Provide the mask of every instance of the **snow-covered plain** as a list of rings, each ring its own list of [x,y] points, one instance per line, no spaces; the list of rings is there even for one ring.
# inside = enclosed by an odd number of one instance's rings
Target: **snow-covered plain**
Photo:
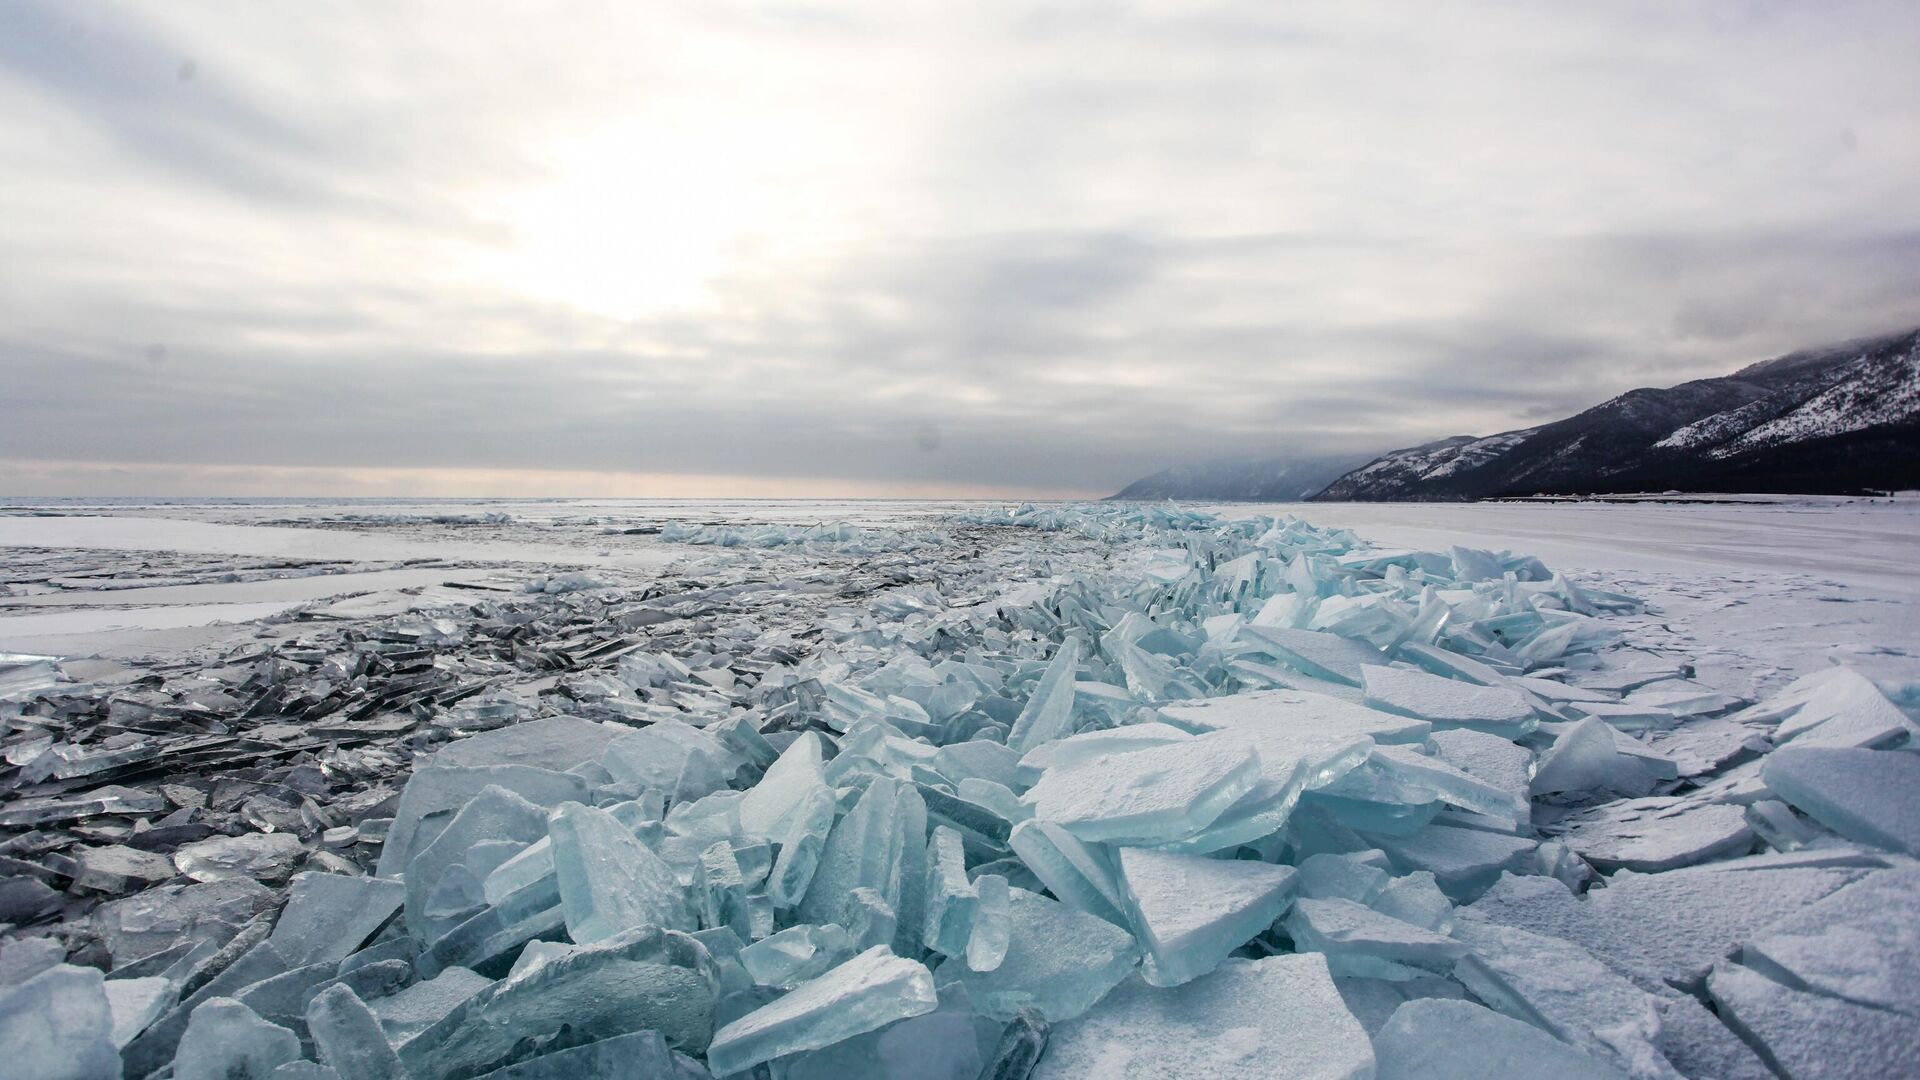
[[[8,860],[0,926],[0,1047],[24,1076],[215,1075],[582,1077],[749,1075],[800,1077],[1894,1076],[1920,1057],[1920,753],[1920,507],[1911,501],[1773,500],[1757,505],[1004,506],[961,502],[426,501],[47,504],[0,509],[0,849]]]

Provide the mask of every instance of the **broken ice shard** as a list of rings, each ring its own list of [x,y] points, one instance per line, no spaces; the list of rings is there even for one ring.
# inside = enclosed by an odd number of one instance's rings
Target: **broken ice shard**
[[[706,1055],[710,1069],[719,1077],[738,1073],[780,1056],[825,1047],[900,1019],[932,1012],[938,1003],[931,974],[919,963],[893,955],[886,945],[877,945],[771,1003],[732,1022],[716,1033]]]
[[[1228,955],[1271,925],[1287,907],[1296,871],[1292,867],[1123,847],[1117,856],[1134,934],[1147,951],[1143,971],[1146,981],[1157,986],[1175,986],[1201,976],[1217,967]]]
[[[1625,1080],[1626,1074],[1533,1026],[1466,1001],[1421,998],[1400,1005],[1372,1040],[1377,1062],[1377,1080],[1454,1080],[1482,1077],[1510,1080]]]
[[[1061,644],[1015,721],[1007,739],[1009,748],[1021,754],[1071,733],[1076,673],[1080,658],[1080,644],[1077,638],[1068,638]]]
[[[1504,686],[1483,686],[1408,668],[1370,665],[1362,669],[1366,705],[1396,714],[1431,721],[1437,725],[1465,727],[1511,738],[1526,736],[1537,724],[1532,708],[1521,692]]]
[[[1907,752],[1806,745],[1797,741],[1770,754],[1764,761],[1762,776],[1770,790],[1820,823],[1853,840],[1912,855],[1920,855],[1920,756]]]
[[[654,926],[675,930],[697,930],[697,923],[673,870],[610,813],[577,803],[566,803],[555,809],[548,821],[557,883],[570,937],[582,945],[608,939],[635,927]]]
[[[1054,1025],[1047,1048],[1032,1076],[1037,1080],[1079,1080],[1085,1076],[1141,1080],[1162,1077],[1198,1077],[1233,1080],[1285,1077],[1294,1080],[1364,1080],[1374,1075],[1374,1057],[1366,1032],[1345,1005],[1321,956],[1285,955],[1256,960],[1230,959],[1211,973],[1171,989],[1158,988],[1130,980],[1076,1020]]]
[[[322,1060],[342,1076],[378,1080],[406,1080],[406,1073],[386,1038],[378,1020],[350,987],[336,983],[315,995],[306,1009],[306,1021]]]
[[[982,1013],[1005,1021],[1030,1008],[1051,1022],[1078,1016],[1133,972],[1141,955],[1131,935],[1114,924],[1021,889],[1012,889],[1010,900],[1010,940],[1003,962],[990,972],[971,971],[958,961],[946,961],[935,971],[939,983],[959,982]]]
[[[77,1080],[111,1080],[121,1075],[120,1059],[113,1039],[113,1016],[100,971],[58,963],[14,985],[0,987],[0,1050],[6,1057],[5,1073],[23,1077],[56,1077]]]
[[[1147,845],[1181,840],[1204,829],[1254,786],[1260,775],[1260,757],[1250,741],[1229,731],[1179,743],[1113,755],[1069,767],[1050,770],[1026,795],[1038,819],[1053,822],[1083,840]]]

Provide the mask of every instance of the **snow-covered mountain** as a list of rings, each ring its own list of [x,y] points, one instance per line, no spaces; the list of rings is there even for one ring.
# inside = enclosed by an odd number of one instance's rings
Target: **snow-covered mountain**
[[[1455,500],[1539,493],[1564,494],[1670,490],[1837,493],[1920,486],[1920,329],[1794,353],[1750,366],[1728,376],[1690,382],[1663,389],[1636,389],[1560,422],[1484,437],[1458,436],[1386,454],[1327,485],[1316,500]]]
[[[1368,454],[1308,458],[1223,459],[1169,468],[1131,483],[1110,498],[1120,500],[1248,500],[1282,502],[1303,501],[1368,460]]]

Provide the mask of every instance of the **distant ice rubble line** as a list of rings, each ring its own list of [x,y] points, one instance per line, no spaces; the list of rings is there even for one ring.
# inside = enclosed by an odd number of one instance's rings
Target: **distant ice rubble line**
[[[1171,507],[1047,505],[962,516],[955,523],[1075,535],[1095,554],[1054,556],[1040,587],[1008,591],[1001,574],[1042,556],[1025,538],[821,619],[813,652],[762,663],[791,638],[718,632],[698,656],[628,651],[579,698],[584,715],[529,717],[511,697],[469,698],[460,713],[472,734],[420,759],[385,821],[366,811],[353,827],[385,833],[376,874],[295,873],[302,845],[285,831],[213,838],[181,848],[149,888],[95,910],[113,971],[70,965],[53,939],[17,938],[0,952],[0,1043],[13,1077],[410,1077],[414,1080],[748,1076],[789,1078],[1262,1077],[1352,1078],[1897,1076],[1920,1057],[1920,763],[1913,721],[1860,675],[1836,667],[1751,706],[1692,680],[1689,666],[1623,648],[1606,617],[1638,606],[1505,551],[1383,552],[1292,518],[1232,520]],[[862,534],[765,526],[677,532],[682,542],[887,547]],[[31,703],[52,681],[31,664],[0,674],[0,699]],[[0,807],[0,826],[17,830],[70,811],[17,800]],[[102,814],[158,811],[126,788],[91,794]],[[147,868],[105,860],[98,873],[139,876]]]

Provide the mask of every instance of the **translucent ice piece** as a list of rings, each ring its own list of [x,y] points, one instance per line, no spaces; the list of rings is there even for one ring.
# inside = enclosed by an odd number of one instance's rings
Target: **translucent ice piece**
[[[1204,829],[1253,787],[1260,777],[1260,758],[1251,741],[1231,732],[1207,735],[1190,741],[1115,755],[1048,772],[1026,795],[1038,819],[1054,822],[1084,840],[1147,844],[1182,840]]]
[[[1374,1057],[1365,1030],[1346,1007],[1321,956],[1286,955],[1254,960],[1229,960],[1212,973],[1170,990],[1131,980],[1078,1019],[1055,1025],[1033,1080],[1077,1080],[1094,1077],[1135,1080],[1169,1077],[1245,1080],[1284,1077],[1294,1080],[1366,1080],[1374,1075]]]
[[[1361,670],[1367,705],[1391,713],[1427,720],[1439,725],[1470,728],[1513,738],[1524,736],[1538,724],[1526,697],[1517,690],[1502,686],[1484,686],[1403,667],[1369,666]]]
[[[1735,720],[1747,723],[1776,723],[1775,743],[1799,742],[1804,744],[1852,747],[1876,747],[1920,735],[1920,728],[1893,705],[1869,679],[1847,668],[1834,667],[1799,678],[1772,697],[1733,716]]]
[[[1470,900],[1492,885],[1502,871],[1517,867],[1538,845],[1530,839],[1433,823],[1410,836],[1374,838],[1392,861],[1396,869],[1404,873],[1423,870],[1433,873],[1440,888],[1457,901]]]
[[[493,981],[463,967],[447,967],[433,978],[416,982],[390,995],[372,1000],[368,1006],[378,1019],[390,1043],[401,1045],[442,1019],[455,1008],[481,991],[493,985]]]
[[[419,848],[405,868],[405,917],[408,929],[423,942],[432,943],[461,919],[429,916],[430,899],[444,876],[463,863],[477,845],[490,840],[509,839],[526,844],[546,835],[546,811],[504,787],[489,785],[464,804],[431,842]]]
[[[557,1050],[486,1073],[475,1080],[625,1080],[636,1077],[652,1080],[708,1080],[710,1075],[705,1068],[672,1050],[658,1032],[642,1031]]]
[[[457,810],[489,785],[504,787],[538,806],[551,807],[567,801],[585,802],[591,797],[588,782],[578,775],[522,765],[460,767],[432,765],[416,769],[403,789],[380,856],[375,876],[399,877],[419,848],[432,836],[417,836],[424,819]]]
[[[184,845],[174,853],[174,863],[181,873],[198,882],[208,882],[232,878],[244,878],[270,883],[286,880],[306,852],[298,837],[287,833],[246,833],[238,836],[220,836]]]
[[[1762,769],[1763,780],[1777,795],[1821,824],[1850,839],[1894,851],[1920,856],[1920,757],[1910,752],[1869,750],[1834,746],[1810,746],[1798,741],[1766,756]]]
[[[697,922],[673,870],[609,813],[576,803],[567,803],[553,811],[548,823],[558,888],[570,937],[583,944],[606,940],[638,926],[654,926],[681,931],[697,929]]]
[[[120,1058],[113,1040],[114,1018],[100,971],[58,963],[11,987],[0,989],[0,1051],[5,1057],[4,1072],[11,1076],[111,1080],[121,1075]]]
[[[1453,924],[1453,904],[1439,888],[1433,873],[1418,871],[1391,880],[1369,905],[1383,914],[1441,934],[1449,933]]]
[[[1111,755],[1193,739],[1191,732],[1162,723],[1146,723],[1084,732],[1036,746],[1020,759],[1016,776],[1026,786],[1038,782],[1049,768],[1068,767]]]
[[[262,1080],[277,1066],[303,1058],[299,1038],[288,1029],[268,1022],[237,1001],[217,996],[201,1003],[191,1014],[172,1066],[177,1080],[230,1080],[235,1077]]]
[[[587,762],[597,760],[607,744],[626,729],[618,725],[604,725],[570,716],[557,716],[525,721],[449,743],[433,755],[431,762],[435,766],[476,767],[519,765],[565,772]]]
[[[924,947],[948,957],[964,958],[974,970],[991,970],[1005,955],[1008,912],[1007,882],[1001,876],[989,874],[969,881],[960,833],[944,825],[934,828],[926,853],[926,910],[923,935]]]
[[[1677,776],[1677,767],[1594,716],[1566,728],[1537,762],[1530,789],[1533,795],[1606,790],[1631,797],[1649,794],[1658,778]],[[1667,768],[1659,767],[1663,760]]]
[[[994,1054],[1002,1025],[975,1013],[963,991],[951,986],[941,989],[939,1007],[933,1012],[891,1023],[887,1026],[781,1062],[786,1080],[980,1080],[995,1063]]]
[[[174,1004],[179,986],[163,976],[109,979],[104,987],[113,1017],[112,1039],[116,1047],[123,1047]]]
[[[716,1032],[706,1055],[710,1069],[719,1077],[739,1073],[780,1056],[823,1047],[901,1019],[931,1012],[938,1006],[932,976],[922,964],[895,956],[884,945],[873,947],[775,1001],[732,1022]]]
[[[686,794],[696,798],[724,785],[726,780],[743,761],[712,735],[681,720],[662,720],[643,729],[621,735],[607,744],[599,760],[618,781],[639,787],[676,792],[689,768],[711,770],[712,785],[700,790],[691,790]]]
[[[1281,661],[1308,675],[1353,686],[1361,685],[1363,667],[1383,663],[1384,655],[1373,646],[1325,632],[1270,626],[1249,625],[1243,629],[1242,636]]]
[[[1307,898],[1339,898],[1370,905],[1384,890],[1391,877],[1385,852],[1372,850],[1362,852],[1338,854],[1334,853],[1315,854],[1301,861],[1296,889],[1297,895]]]
[[[1076,671],[1080,661],[1080,641],[1070,636],[1061,644],[1013,725],[1007,739],[1007,747],[1021,754],[1069,734],[1072,726]]]
[[[1360,956],[1400,964],[1410,964],[1442,970],[1466,951],[1466,947],[1450,937],[1392,917],[1355,902],[1338,898],[1320,899],[1303,898],[1297,901],[1283,923],[1299,951],[1325,953],[1334,961]]]
[[[1535,1027],[1469,1002],[1431,998],[1409,1001],[1399,1007],[1372,1040],[1377,1062],[1377,1080],[1457,1080],[1474,1077],[1497,1077],[1509,1080],[1625,1080],[1625,1074]]]
[[[854,888],[871,887],[898,915],[902,893],[902,874],[905,846],[923,849],[925,809],[916,788],[884,776],[874,779],[849,813],[833,826],[798,914],[801,920],[824,924],[831,922],[852,928],[849,897]],[[921,826],[917,833],[909,828],[913,808],[917,808]]]
[[[303,872],[294,877],[288,902],[276,923],[269,939],[291,966],[322,962],[337,962],[356,950],[397,912],[406,893],[402,884],[377,878]]]
[[[740,827],[748,834],[766,837],[779,836],[784,820],[799,810],[809,795],[824,785],[822,741],[818,733],[809,730],[793,741],[769,769],[759,783],[747,792],[740,805]]]
[[[780,835],[770,838],[778,845],[778,854],[769,874],[767,890],[771,900],[779,909],[796,907],[808,891],[835,820],[837,802],[833,789],[822,785],[811,791],[786,819]]]
[[[643,1030],[658,1030],[671,1045],[698,1053],[710,1039],[714,1004],[719,987],[717,970],[707,949],[683,933],[645,926],[557,957],[515,978],[499,982],[469,999],[398,1049],[403,1064],[417,1076],[468,1075],[498,1060],[524,1039],[549,1037],[567,1027],[576,1038],[601,1039]]]
[[[1385,743],[1414,743],[1426,739],[1433,725],[1425,721],[1400,717],[1312,692],[1289,689],[1254,691],[1162,706],[1158,710],[1167,722],[1196,731],[1239,730],[1251,736],[1269,729],[1320,742],[1366,738]]]
[[[818,976],[854,956],[853,939],[845,929],[835,924],[823,925],[804,924],[781,930],[740,950],[739,961],[756,984],[787,990]]]
[[[1670,870],[1723,856],[1745,854],[1753,847],[1754,837],[1741,806],[1702,803],[1677,797],[1652,797],[1612,802],[1563,818],[1565,842],[1584,859],[1603,872],[1625,869],[1649,873]]]
[[[1233,951],[1268,928],[1289,905],[1296,871],[1293,867],[1134,848],[1121,848],[1117,853],[1132,929],[1146,952],[1142,975],[1154,986],[1177,986],[1212,971]]]
[[[1378,746],[1367,763],[1387,778],[1403,785],[1426,789],[1441,801],[1501,822],[1514,827],[1530,818],[1530,807],[1519,793],[1501,788],[1454,767],[1443,759],[1428,756],[1402,746]]]
[[[306,1009],[306,1021],[322,1061],[342,1075],[371,1080],[406,1080],[407,1075],[375,1016],[348,986],[335,984],[315,995]]]
[[[1010,835],[1010,846],[1023,862],[1054,896],[1069,907],[1092,914],[1120,926],[1127,925],[1115,872],[1104,845],[1089,845],[1054,823],[1029,820],[1016,826]]]
[[[1010,899],[1010,942],[1003,962],[991,972],[972,971],[957,961],[942,962],[936,974],[941,985],[958,980],[982,1014],[1007,1020],[1029,1007],[1051,1022],[1068,1019],[1084,1012],[1133,971],[1141,954],[1130,934],[1114,924],[1024,890],[1012,889]]]

